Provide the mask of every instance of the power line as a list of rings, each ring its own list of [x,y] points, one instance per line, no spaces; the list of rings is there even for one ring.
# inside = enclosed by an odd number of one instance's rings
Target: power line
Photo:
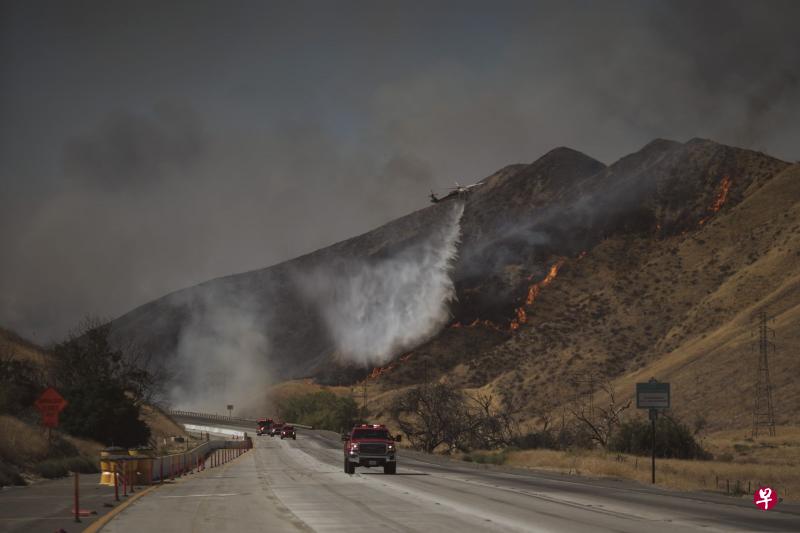
[[[757,345],[758,355],[758,367],[753,414],[752,438],[757,438],[760,429],[766,429],[769,436],[776,436],[771,382],[770,380],[768,360],[770,352],[775,353],[776,345],[769,339],[774,339],[775,333],[767,324],[767,313],[762,311],[758,313],[757,322],[758,341]]]

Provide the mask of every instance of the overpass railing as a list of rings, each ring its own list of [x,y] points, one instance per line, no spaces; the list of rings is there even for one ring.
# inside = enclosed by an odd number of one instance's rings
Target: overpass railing
[[[187,418],[192,418],[200,420],[206,420],[224,422],[237,422],[246,423],[249,425],[254,425],[257,423],[257,419],[252,418],[236,417],[225,415],[221,415],[214,413],[206,413],[190,411],[169,409],[168,414],[172,416]],[[314,429],[313,426],[290,422],[286,422],[286,423],[302,429]]]

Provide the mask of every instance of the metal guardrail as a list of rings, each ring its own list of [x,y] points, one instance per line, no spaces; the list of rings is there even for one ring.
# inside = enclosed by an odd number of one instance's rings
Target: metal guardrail
[[[211,420],[257,423],[257,419],[238,417],[231,417],[233,416],[215,414],[198,412],[178,410],[169,409],[168,412],[171,416],[178,416],[194,418],[199,418]]]
[[[225,415],[179,410],[168,409],[168,414],[172,416],[176,416],[188,418],[192,418],[225,422],[245,422],[249,424],[256,424],[258,420],[253,418],[235,417]],[[315,429],[311,426],[292,422],[286,422],[286,423],[302,429]]]
[[[162,483],[166,480],[205,470],[207,465],[213,468],[236,458],[251,449],[253,445],[251,438],[206,441],[193,449],[163,456],[156,456],[151,453],[140,453],[140,450],[129,450],[127,454],[123,448],[102,450],[100,459],[101,473],[100,485],[115,486],[115,499],[119,502],[119,490],[121,486],[124,497],[130,488],[132,494],[137,486],[142,486]],[[133,456],[130,452],[137,452]]]

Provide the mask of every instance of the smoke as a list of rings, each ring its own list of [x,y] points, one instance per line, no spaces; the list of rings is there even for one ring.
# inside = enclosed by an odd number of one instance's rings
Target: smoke
[[[335,344],[337,354],[340,360],[361,365],[382,364],[401,351],[413,347],[434,334],[449,320],[449,303],[455,299],[455,289],[450,273],[457,254],[460,232],[460,220],[464,210],[464,202],[454,202],[441,223],[431,228],[423,240],[411,244],[389,258],[354,260],[340,260],[333,264],[299,276],[299,286],[303,288],[306,297],[318,302],[323,319]]]
[[[571,146],[608,163],[658,137],[685,140],[695,136],[760,149],[790,161],[800,158],[799,2],[753,2],[506,2],[368,3],[343,1],[334,3],[214,2],[58,3],[4,2],[0,19],[0,248],[0,323],[40,342],[58,339],[83,315],[116,316],[171,291],[222,275],[270,266],[360,233],[421,207],[430,188],[440,193],[455,180],[470,182],[512,162],[528,162],[555,146]]]
[[[269,381],[268,362],[269,342],[258,305],[247,297],[234,297],[233,293],[207,288],[192,303],[192,312],[189,324],[182,329],[178,343],[175,362],[178,369],[178,379],[173,380],[174,385],[170,393],[171,404],[179,408],[183,406],[214,412],[222,411],[228,404],[232,404],[240,412],[258,404],[263,398],[253,393],[265,389],[265,384]]]

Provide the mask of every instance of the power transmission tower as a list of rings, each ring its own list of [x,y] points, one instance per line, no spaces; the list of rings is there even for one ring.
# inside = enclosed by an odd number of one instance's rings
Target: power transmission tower
[[[774,353],[776,348],[771,339],[774,339],[774,331],[767,326],[767,312],[761,311],[758,315],[758,341],[757,345],[758,355],[758,368],[753,415],[752,437],[757,438],[760,429],[766,428],[769,436],[775,436],[775,423],[772,396],[772,389],[769,374],[768,357],[770,352]]]
[[[599,380],[596,374],[591,371],[587,371],[583,373],[574,373],[569,379],[570,384],[574,387],[576,395],[575,400],[577,405],[586,405],[588,402],[589,420],[594,421],[594,400],[595,386]]]

